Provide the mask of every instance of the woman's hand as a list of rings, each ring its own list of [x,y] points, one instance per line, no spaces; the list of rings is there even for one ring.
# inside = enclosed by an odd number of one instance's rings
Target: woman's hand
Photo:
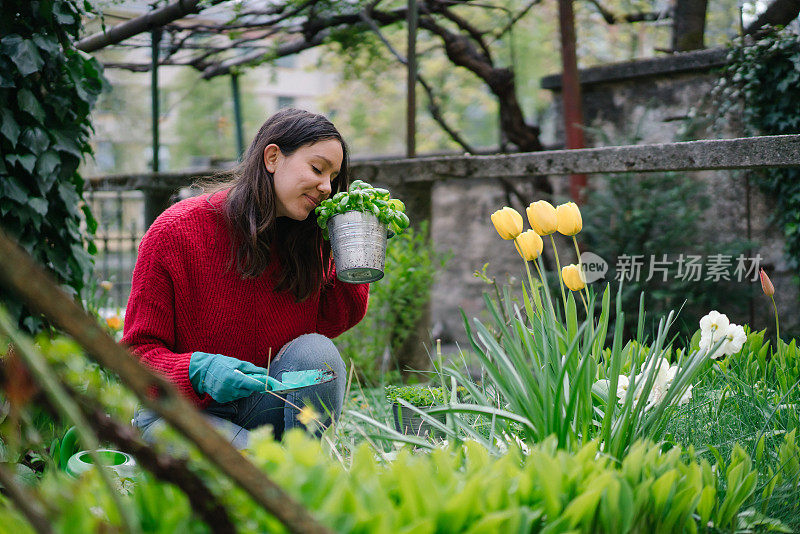
[[[199,395],[208,394],[211,398],[220,403],[225,403],[249,396],[256,392],[262,392],[266,391],[265,379],[267,375],[267,370],[244,361],[223,355],[200,352],[194,352],[191,356],[189,367],[189,378],[192,385]]]

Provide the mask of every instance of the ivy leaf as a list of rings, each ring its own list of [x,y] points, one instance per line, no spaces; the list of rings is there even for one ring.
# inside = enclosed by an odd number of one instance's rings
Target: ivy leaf
[[[0,182],[0,191],[2,191],[1,197],[8,198],[20,204],[24,204],[27,202],[29,195],[14,177],[10,177],[10,176]]]
[[[0,56],[0,88],[15,88],[16,85],[11,74],[12,68],[11,70],[10,66],[3,56]]]
[[[44,64],[44,60],[41,57],[36,46],[32,40],[26,40],[17,34],[12,34],[0,40],[0,44],[4,52],[9,55],[23,77],[27,76],[35,72],[39,71]]]
[[[12,154],[14,155],[9,155],[5,158],[7,162],[13,165],[18,164],[22,166],[29,174],[32,173],[35,166],[36,160],[36,156],[29,154],[24,155],[20,156],[21,155]]]
[[[41,123],[44,123],[45,119],[45,114],[40,104],[32,92],[28,89],[21,89],[18,94],[17,98],[19,107]]]
[[[72,184],[66,183],[61,183],[58,187],[59,196],[64,202],[67,210],[71,216],[79,217],[78,207],[81,201],[80,197]]]
[[[2,116],[2,125],[0,125],[0,132],[12,143],[12,147],[16,147],[16,144],[19,137],[20,129],[11,112],[8,108],[1,108],[0,113]]]
[[[25,129],[19,140],[22,145],[28,147],[33,154],[38,156],[48,148],[50,141],[45,131],[40,128],[34,127],[30,127]]]
[[[55,131],[53,134],[55,138],[55,143],[52,147],[61,152],[66,152],[78,158],[82,157],[82,153],[78,144],[74,139],[66,136],[61,132]]]
[[[8,199],[4,198],[0,195],[0,215],[5,216],[14,207],[14,203],[10,202]]]
[[[28,206],[32,208],[36,213],[43,217],[47,214],[49,205],[45,198],[37,197],[33,197],[28,199]]]
[[[68,9],[71,5],[67,2],[57,2],[53,7],[53,13],[58,24],[65,25],[73,25],[78,21],[75,13]]]
[[[46,195],[57,178],[56,167],[61,163],[56,152],[52,150],[48,150],[36,161],[35,171],[39,178],[38,183],[39,189],[42,195]]]
[[[95,234],[97,230],[98,223],[93,214],[88,204],[83,204],[82,208],[87,226],[88,232],[91,234]]]
[[[61,50],[58,40],[53,36],[41,34],[37,34],[33,36],[33,41],[39,49],[51,56],[57,57]]]

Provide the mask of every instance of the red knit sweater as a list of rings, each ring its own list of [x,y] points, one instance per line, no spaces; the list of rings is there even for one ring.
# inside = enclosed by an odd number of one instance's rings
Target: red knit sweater
[[[366,314],[369,284],[354,285],[338,281],[332,268],[327,279],[332,283],[303,302],[297,304],[293,295],[286,292],[276,293],[274,275],[281,265],[276,258],[259,278],[243,279],[227,267],[231,252],[230,237],[222,214],[225,192],[186,199],[175,204],[158,217],[143,237],[132,279],[132,288],[125,316],[123,342],[149,366],[164,375],[199,406],[204,407],[212,400],[206,395],[199,397],[190,384],[188,373],[191,352],[198,351],[234,357],[266,367],[268,354],[275,355],[283,345],[302,334],[317,333],[333,338],[357,324]]]

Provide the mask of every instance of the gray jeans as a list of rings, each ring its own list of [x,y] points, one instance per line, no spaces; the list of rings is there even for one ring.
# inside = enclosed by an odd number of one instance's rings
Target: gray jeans
[[[341,413],[346,383],[346,370],[341,356],[331,340],[320,334],[305,334],[287,343],[278,353],[269,365],[269,375],[280,380],[284,372],[291,371],[332,368],[338,377],[333,381],[282,394],[256,393],[248,397],[222,404],[212,400],[211,404],[203,411],[209,422],[231,438],[231,443],[238,449],[246,448],[249,441],[249,431],[264,425],[272,425],[276,440],[280,439],[285,430],[304,426],[297,418],[300,408],[307,406],[313,407],[321,416],[319,421],[328,426],[331,416],[337,419]],[[145,440],[153,442],[156,432],[167,423],[152,411],[140,407],[135,413],[132,423],[140,429]]]

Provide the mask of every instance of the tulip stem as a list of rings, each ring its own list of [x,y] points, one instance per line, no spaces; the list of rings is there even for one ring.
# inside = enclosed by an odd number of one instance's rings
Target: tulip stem
[[[559,258],[556,246],[555,241],[552,234],[550,234],[550,238],[553,248],[555,257],[557,264],[557,273],[560,285],[562,295],[562,299],[564,307],[563,309],[566,317],[566,310],[567,306],[563,280]]]
[[[584,273],[583,266],[581,260],[581,253],[579,249],[577,241],[575,236],[573,234],[572,239],[575,247],[577,258],[577,263],[580,271],[583,276]],[[589,300],[588,285],[589,284],[585,284],[584,291],[586,295],[586,299]],[[588,314],[588,307],[587,309],[587,316]]]
[[[580,296],[585,308],[587,316],[587,320],[589,317],[589,312],[587,302],[583,294],[579,290],[578,293]]]
[[[775,302],[774,295],[770,295],[773,305],[776,323],[776,349],[779,359],[780,357],[780,346],[781,342],[780,335],[778,315],[777,307]]]

